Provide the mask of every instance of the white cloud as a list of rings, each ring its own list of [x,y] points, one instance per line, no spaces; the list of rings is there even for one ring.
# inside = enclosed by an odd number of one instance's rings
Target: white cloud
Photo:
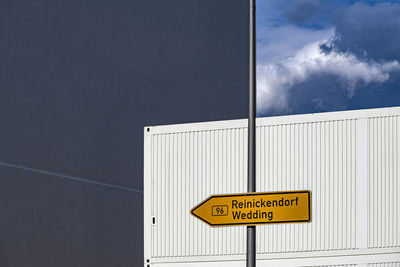
[[[330,28],[318,30],[312,29],[302,28],[292,25],[285,25],[277,27],[260,27],[257,31],[257,59],[260,64],[271,63],[276,63],[296,54],[295,53],[303,48],[306,44],[324,39],[328,39],[329,37],[334,35],[334,28]]]
[[[289,110],[289,96],[292,88],[297,84],[305,81],[315,74],[327,74],[334,75],[339,79],[349,98],[353,97],[356,91],[356,87],[357,83],[362,82],[366,84],[373,82],[383,83],[389,78],[389,73],[394,70],[400,69],[400,64],[396,61],[381,63],[361,61],[352,54],[332,51],[329,53],[325,53],[320,49],[321,44],[328,42],[328,40],[321,40],[309,43],[299,50],[292,56],[275,63],[258,64],[257,69],[257,105],[258,113],[264,114],[271,111],[280,112]]]

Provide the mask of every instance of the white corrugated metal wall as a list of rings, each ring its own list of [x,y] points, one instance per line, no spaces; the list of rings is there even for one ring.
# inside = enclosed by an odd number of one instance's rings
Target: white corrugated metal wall
[[[355,120],[334,121],[258,127],[257,152],[257,179],[258,191],[276,191],[308,189],[312,191],[312,206],[313,222],[306,224],[294,224],[272,225],[257,227],[259,244],[258,253],[331,250],[355,248],[356,241],[355,218],[352,214],[355,210],[355,192],[356,172],[355,155],[356,131]]]
[[[352,250],[364,247],[363,243],[365,238],[365,248],[400,248],[400,200],[397,195],[400,191],[398,168],[400,164],[400,109],[392,109],[389,116],[384,116],[385,112],[341,112],[312,115],[292,116],[277,118],[262,118],[257,120],[257,191],[312,190],[312,222],[307,224],[284,224],[257,226],[257,250],[259,255],[273,255],[281,253]],[[245,255],[245,227],[232,227],[212,228],[190,215],[190,209],[211,194],[238,193],[245,192],[247,187],[247,125],[245,120],[221,123],[181,125],[154,127],[147,133],[150,163],[146,172],[150,177],[151,205],[145,205],[155,222],[147,233],[151,235],[151,259],[183,258],[205,256],[215,257]],[[368,192],[359,199],[361,185],[364,181]],[[365,157],[365,162],[360,164],[360,159]],[[364,167],[367,175],[364,180]],[[361,141],[365,135],[365,143]]]
[[[400,126],[400,116],[389,116],[391,117],[375,118],[369,119],[368,139],[369,141],[369,206],[369,224],[368,247],[373,248],[396,247],[400,246],[400,186]]]

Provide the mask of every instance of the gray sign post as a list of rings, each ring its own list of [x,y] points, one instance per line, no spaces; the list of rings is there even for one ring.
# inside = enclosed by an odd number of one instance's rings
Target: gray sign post
[[[255,161],[256,154],[255,149],[255,144],[256,136],[255,132],[256,128],[256,55],[255,37],[256,33],[255,17],[256,15],[255,0],[249,0],[250,4],[249,9],[250,9],[249,20],[249,108],[248,131],[248,192],[256,192],[256,181],[255,172],[256,168]],[[247,243],[246,266],[249,267],[256,267],[256,226],[247,226]]]

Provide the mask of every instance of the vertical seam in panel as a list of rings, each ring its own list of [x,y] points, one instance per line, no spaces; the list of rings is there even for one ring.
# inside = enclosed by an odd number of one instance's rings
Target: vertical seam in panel
[[[361,119],[357,121],[357,125],[356,132],[357,136],[356,143],[357,156],[356,163],[356,189],[356,218],[357,226],[356,230],[357,248],[367,248],[368,244],[367,235],[368,237],[368,150],[367,152],[368,144],[368,137],[367,133],[368,127],[368,119]]]
[[[144,166],[144,205],[149,205],[149,207],[144,207],[144,212],[143,216],[144,224],[144,257],[150,259],[152,250],[151,235],[152,237],[150,221],[151,213],[151,199],[152,195],[151,188],[151,148],[152,150],[151,143],[151,136],[145,132],[144,135]]]

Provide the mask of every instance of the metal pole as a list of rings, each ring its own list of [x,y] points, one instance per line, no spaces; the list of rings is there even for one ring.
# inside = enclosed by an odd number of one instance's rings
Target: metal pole
[[[250,4],[249,33],[249,108],[248,131],[248,192],[256,192],[255,175],[256,166],[255,163],[256,152],[255,154],[255,144],[256,136],[255,132],[256,116],[256,75],[255,70],[256,66],[256,62],[255,51],[256,53],[255,40],[256,29],[255,20],[255,15],[256,11],[255,6],[255,0],[249,0]],[[247,226],[247,244],[246,267],[256,267],[256,226]]]

